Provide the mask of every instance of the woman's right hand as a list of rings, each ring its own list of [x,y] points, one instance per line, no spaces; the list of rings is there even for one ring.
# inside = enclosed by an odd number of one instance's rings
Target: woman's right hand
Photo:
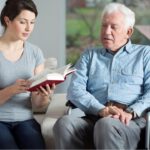
[[[18,79],[14,84],[7,87],[1,90],[0,91],[0,97],[1,97],[0,101],[0,105],[1,105],[3,104],[13,96],[16,94],[23,93],[27,92],[27,90],[31,84],[31,81],[26,80],[22,79]]]
[[[17,79],[19,80],[15,80],[17,81],[12,85],[6,88],[11,91],[12,95],[19,94],[19,93],[23,93],[27,92],[27,90],[30,86],[32,82],[28,80],[21,79]]]

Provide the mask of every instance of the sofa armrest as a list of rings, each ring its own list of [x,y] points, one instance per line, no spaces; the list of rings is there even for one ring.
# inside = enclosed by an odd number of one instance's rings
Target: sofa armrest
[[[45,140],[47,150],[48,149],[54,149],[55,147],[54,142],[53,131],[53,127],[58,118],[66,114],[68,108],[65,104],[67,100],[66,99],[66,94],[62,93],[64,94],[54,94],[52,98],[51,102],[48,108],[45,116],[43,121],[41,125],[42,133]]]
[[[60,93],[58,94],[54,94],[52,98],[51,102],[48,108],[46,113],[46,117],[56,118],[60,118],[59,117],[64,115],[65,114],[66,114],[68,107],[66,107],[66,104],[65,106],[67,100],[66,99],[66,94],[64,93]]]

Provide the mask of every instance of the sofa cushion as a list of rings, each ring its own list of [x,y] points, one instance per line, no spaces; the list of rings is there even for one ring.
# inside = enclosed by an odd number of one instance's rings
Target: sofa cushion
[[[58,118],[66,114],[66,113],[68,109],[69,108],[65,106],[67,100],[66,99],[66,94],[62,93],[58,93],[60,94],[55,94],[53,95],[51,103],[48,108],[44,119],[41,125],[42,133],[46,143],[46,147],[49,149],[53,149],[55,148],[54,145],[53,128],[54,125]]]

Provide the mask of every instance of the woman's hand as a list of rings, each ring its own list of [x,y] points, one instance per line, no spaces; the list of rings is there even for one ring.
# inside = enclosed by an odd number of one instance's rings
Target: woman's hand
[[[0,105],[4,103],[8,100],[13,96],[16,94],[23,93],[27,92],[27,89],[30,87],[31,83],[32,82],[22,79],[18,79],[14,84],[7,87],[1,90],[0,91]]]
[[[53,84],[51,88],[49,85],[46,85],[46,88],[40,87],[40,89],[36,89],[38,90],[36,92],[32,92],[32,102],[33,108],[39,108],[43,107],[48,106],[48,105],[53,94],[55,88],[55,84]]]
[[[15,80],[17,81],[12,85],[6,88],[7,90],[11,91],[12,95],[19,94],[19,93],[23,93],[27,92],[27,90],[30,86],[31,85],[31,81],[22,79],[17,79],[19,80]]]
[[[37,89],[36,94],[42,96],[42,97],[46,97],[46,98],[51,96],[53,93],[56,86],[55,85],[54,83],[51,88],[47,83],[45,88],[41,86],[39,87],[41,88]]]

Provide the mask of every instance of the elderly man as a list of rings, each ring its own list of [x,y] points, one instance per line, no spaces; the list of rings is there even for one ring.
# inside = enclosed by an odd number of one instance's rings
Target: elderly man
[[[103,48],[92,48],[88,49],[84,52],[75,66],[77,70],[75,74],[73,75],[72,80],[68,89],[68,98],[72,103],[85,112],[86,116],[79,118],[71,116],[64,116],[57,121],[54,127],[54,132],[56,143],[56,148],[69,149],[82,149],[86,148],[107,149],[136,149],[139,141],[141,131],[145,126],[146,121],[143,117],[146,109],[150,106],[150,47],[141,45],[132,44],[130,38],[133,32],[133,28],[135,21],[135,16],[134,12],[122,4],[116,3],[109,3],[104,9],[102,14],[101,37]]]

